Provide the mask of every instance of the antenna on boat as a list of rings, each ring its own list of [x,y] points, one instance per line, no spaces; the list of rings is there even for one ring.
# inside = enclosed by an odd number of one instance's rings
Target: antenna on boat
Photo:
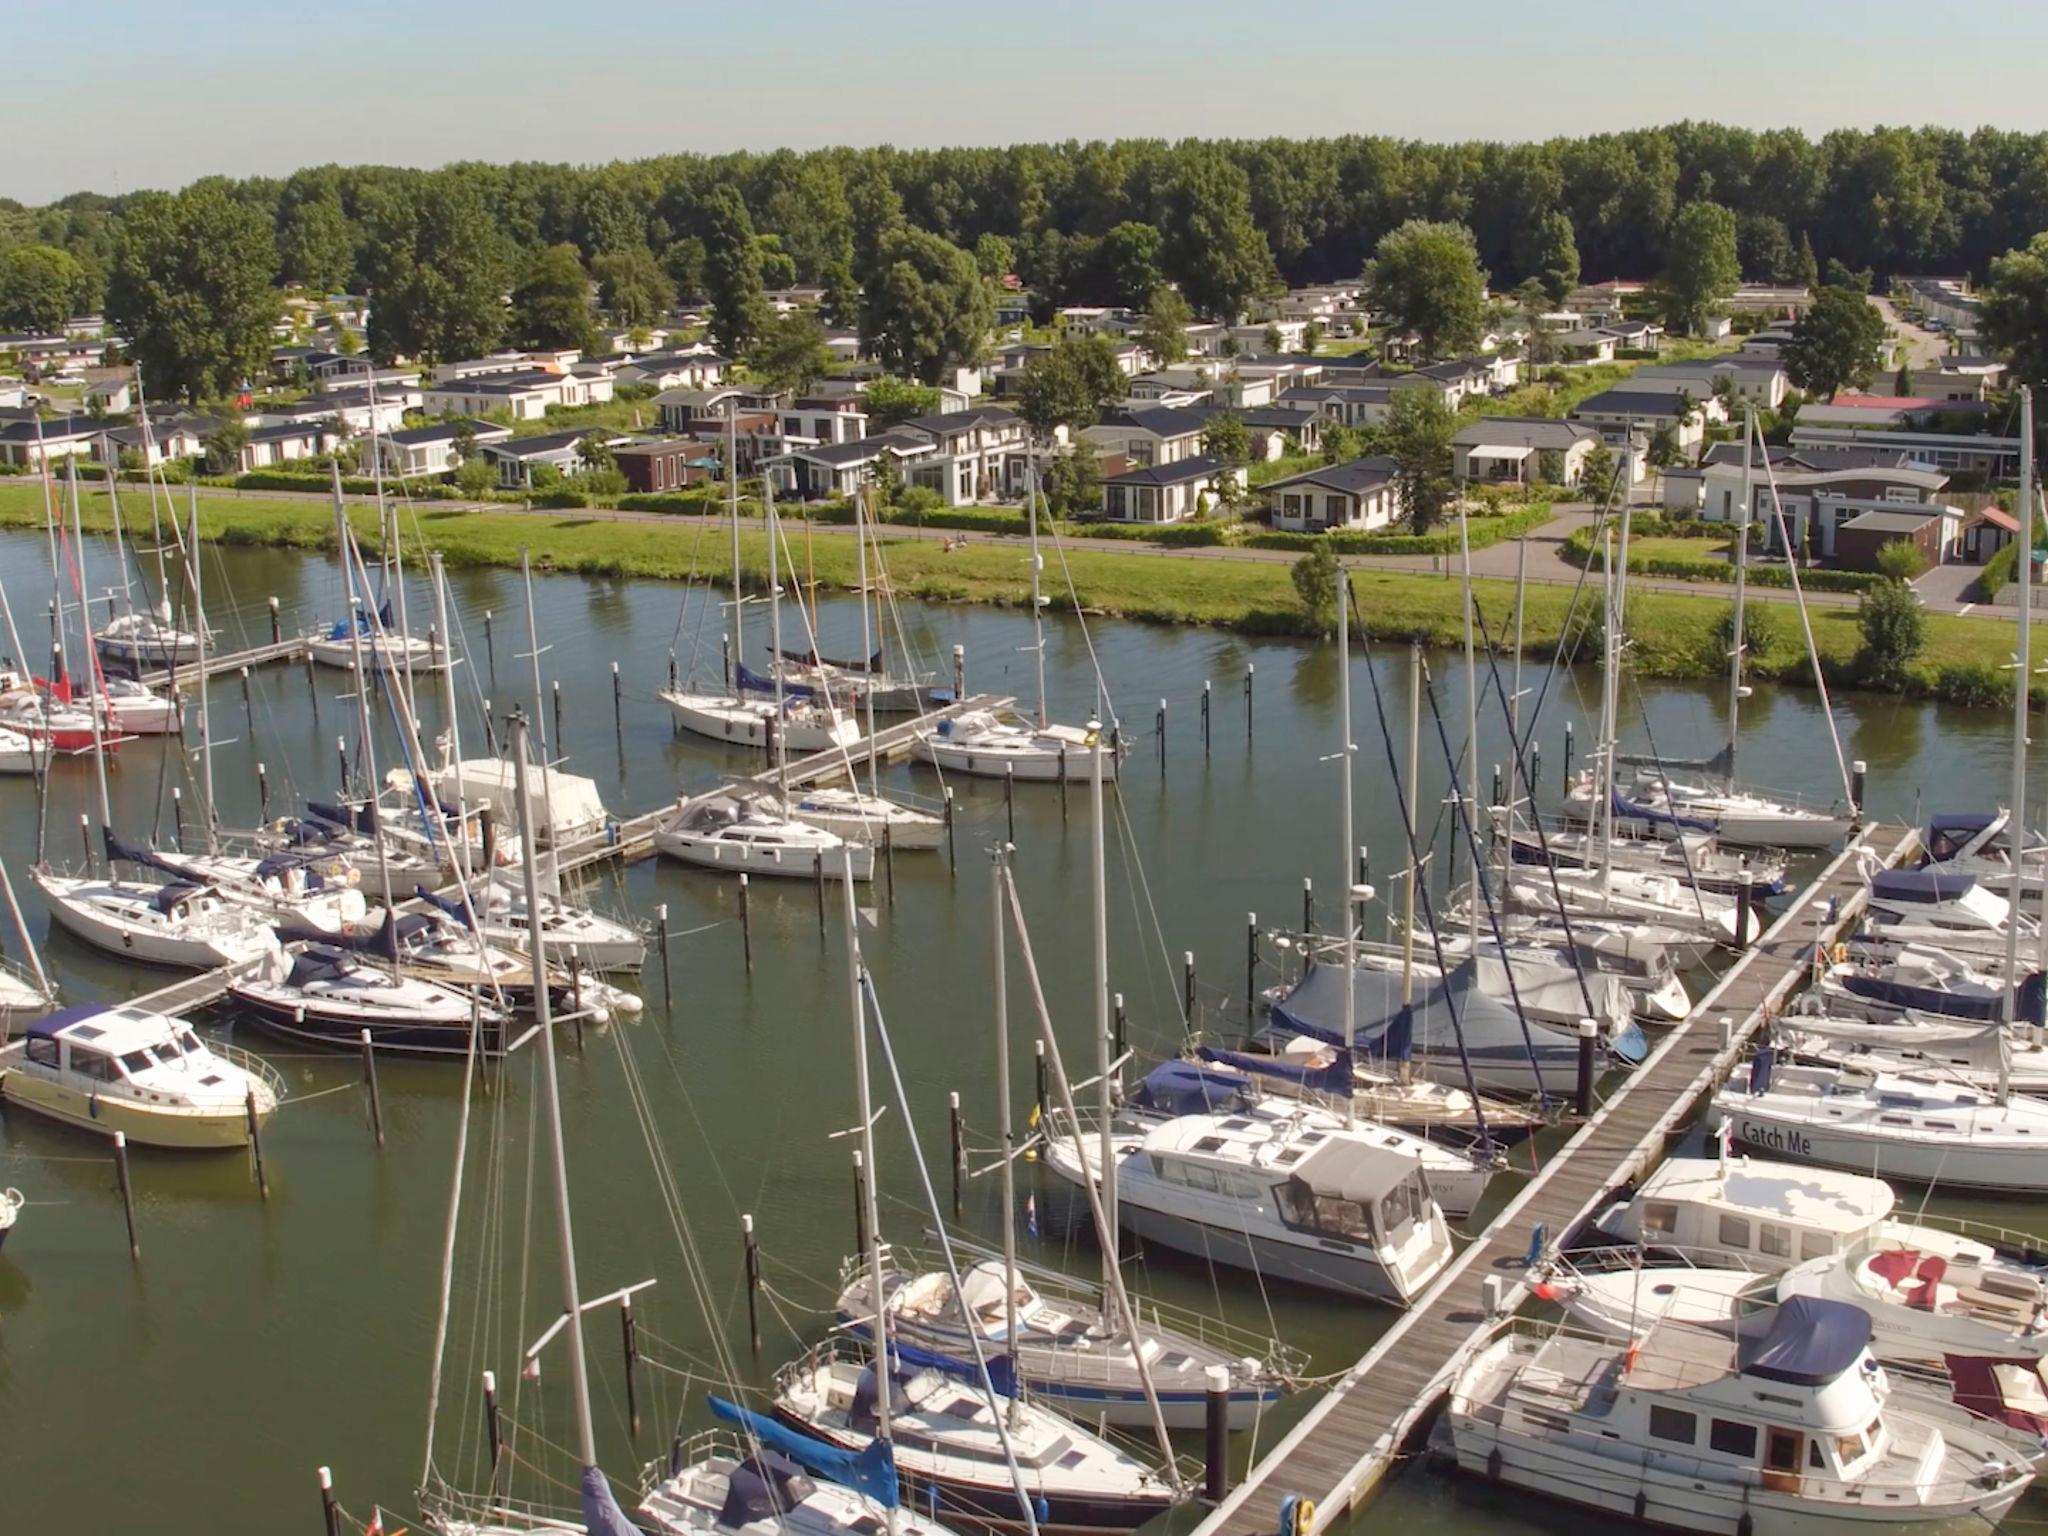
[[[1005,1280],[1005,1342],[1015,1378],[1019,1373],[1018,1322],[1016,1311],[1017,1259],[1014,1160],[1016,1153],[1010,1090],[1010,1050],[1007,992],[1007,938],[1003,896],[1003,874],[1010,847],[999,841],[991,851],[993,912],[991,984],[994,992],[997,1047],[997,1090],[1001,1152],[1002,1243]],[[1007,1411],[1010,1427],[1015,1429],[1020,1417],[1019,1399],[1011,1397]]]

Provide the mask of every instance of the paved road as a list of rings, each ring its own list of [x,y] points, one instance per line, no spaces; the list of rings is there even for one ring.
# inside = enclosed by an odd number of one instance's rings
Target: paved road
[[[1563,558],[1562,545],[1573,530],[1590,524],[1595,512],[1589,503],[1562,504],[1551,522],[1527,535],[1527,580],[1530,584],[1577,585],[1581,571]],[[1297,552],[1228,546],[1173,548],[1132,541],[1062,537],[1062,548],[1160,559],[1290,564],[1300,557]],[[487,511],[555,520],[573,519],[655,524],[695,530],[700,524],[725,521],[682,514],[612,509],[544,509],[499,502],[430,501],[417,504],[432,511]],[[1347,568],[1439,575],[1448,582],[1457,576],[1457,556],[1352,556],[1342,559]],[[1522,554],[1516,541],[1505,541],[1473,553],[1474,572],[1482,578],[1514,580]],[[1727,592],[1726,584],[1637,575],[1630,579],[1631,590],[1682,593],[1710,597]],[[202,497],[328,501],[329,493],[257,491],[243,492],[201,487]],[[889,539],[941,542],[963,536],[948,530],[892,524],[885,530]],[[1998,611],[1943,597],[1928,597],[1929,611],[1999,618]],[[1854,608],[1859,600],[1852,593],[1806,592],[1808,606]],[[1750,586],[1750,601],[1788,604],[1797,601],[1790,589]],[[1022,537],[977,532],[967,537],[973,544],[1024,542]],[[843,537],[854,532],[849,524],[812,524],[814,534]],[[368,503],[369,497],[351,496],[350,501]]]
[[[1887,297],[1873,296],[1871,301],[1878,309],[1891,329],[1901,338],[1909,366],[1915,369],[1931,368],[1948,350],[1947,338],[1916,325],[1902,315]],[[1875,381],[1873,387],[1880,387]]]

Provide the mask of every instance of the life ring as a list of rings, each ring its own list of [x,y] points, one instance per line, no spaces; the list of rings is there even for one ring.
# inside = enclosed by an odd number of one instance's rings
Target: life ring
[[[1283,1501],[1280,1512],[1280,1536],[1309,1536],[1313,1529],[1316,1512],[1314,1501],[1299,1494],[1287,1496]]]

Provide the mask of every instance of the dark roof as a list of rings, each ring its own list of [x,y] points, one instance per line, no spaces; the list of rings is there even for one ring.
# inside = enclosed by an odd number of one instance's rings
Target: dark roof
[[[1579,442],[1598,438],[1597,430],[1582,424],[1549,417],[1483,417],[1458,431],[1453,438],[1453,444],[1467,447],[1507,445],[1538,450],[1567,450]]]
[[[844,443],[824,444],[788,449],[786,455],[823,463],[836,468],[850,467],[879,457],[884,453],[912,448],[927,449],[932,445],[920,438],[884,434]]]
[[[104,423],[87,416],[69,416],[46,419],[39,424],[43,441],[65,441],[97,435],[105,429]],[[33,443],[38,439],[38,423],[31,418],[8,422],[0,428],[0,440]]]
[[[1623,414],[1650,417],[1676,418],[1679,414],[1680,393],[1618,389],[1601,392],[1581,402],[1572,414]],[[1698,401],[1691,403],[1696,409]]]
[[[1309,409],[1277,405],[1261,407],[1210,407],[1212,416],[1233,415],[1247,426],[1297,432],[1317,420],[1317,413]]]
[[[1172,408],[1140,405],[1125,407],[1105,413],[1101,424],[1108,426],[1131,426],[1167,439],[1199,433],[1214,411],[1200,407]]]
[[[701,451],[702,443],[692,438],[671,436],[657,439],[639,440],[614,447],[613,452],[615,457],[639,457]]]
[[[1492,365],[1484,359],[1466,358],[1428,364],[1414,369],[1412,373],[1445,381],[1462,379],[1480,374],[1491,375]]]
[[[584,428],[520,437],[513,437],[479,445],[484,451],[520,459],[543,456],[573,448],[594,431],[601,436],[606,436],[603,429]]]
[[[466,426],[479,442],[511,437],[510,429],[500,424],[476,419],[456,419],[398,431],[379,433],[382,440],[401,445],[418,445],[441,441],[454,441]]]
[[[248,441],[252,443],[301,439],[314,439],[335,433],[330,423],[323,418],[300,422],[292,422],[250,429],[248,433]]]
[[[569,375],[539,370],[518,370],[472,376],[423,386],[427,392],[445,392],[501,394],[519,393],[562,383]]]
[[[934,434],[945,434],[988,423],[1009,424],[1019,420],[1017,412],[1005,406],[987,406],[967,410],[908,418],[903,425]]]
[[[1359,494],[1390,482],[1399,470],[1396,460],[1386,455],[1374,455],[1339,464],[1325,466],[1281,480],[1268,483],[1262,490],[1270,492],[1303,485],[1311,485],[1345,494]]]
[[[620,366],[638,369],[653,369],[660,370],[712,366],[723,367],[730,366],[731,360],[717,353],[682,353],[670,352],[640,356]]]
[[[1360,383],[1353,384],[1295,385],[1283,390],[1279,397],[1281,401],[1295,400],[1314,401],[1337,399],[1353,403],[1383,403],[1389,399],[1394,386],[1390,383]]]
[[[1743,459],[1743,443],[1720,442],[1709,445],[1700,461],[1701,467],[1723,464],[1740,465]],[[1789,463],[1797,464],[1803,460],[1804,455],[1788,447],[1780,445],[1767,445],[1768,462],[1773,466]],[[1764,461],[1753,457],[1753,466],[1760,469]]]
[[[1222,467],[1220,461],[1205,455],[1198,455],[1168,464],[1143,467],[1105,478],[1103,485],[1149,485],[1160,486],[1186,483],[1215,476]]]
[[[1924,507],[1918,510],[1906,511],[1872,510],[1863,512],[1841,525],[1844,530],[1862,530],[1911,534],[1942,515],[1937,508]]]

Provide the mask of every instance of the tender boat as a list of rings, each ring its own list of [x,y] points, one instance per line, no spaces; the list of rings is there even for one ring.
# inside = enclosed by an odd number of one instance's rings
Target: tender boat
[[[678,814],[656,829],[651,837],[656,851],[692,864],[732,873],[814,879],[870,879],[873,871],[873,848],[847,841],[833,832],[777,814],[761,797],[734,792],[695,801],[680,801]]]
[[[357,1049],[365,1029],[379,1053],[459,1059],[468,1053],[473,1030],[480,1055],[498,1055],[504,1046],[504,1015],[474,995],[413,976],[405,976],[354,951],[316,943],[301,943],[282,950],[256,973],[231,980],[226,993],[238,1014],[262,1032],[290,1043],[340,1049]]]
[[[1760,1317],[1715,1327],[1667,1319],[1628,1343],[1560,1331],[1505,1327],[1456,1377],[1447,1415],[1459,1470],[1500,1484],[1657,1526],[1718,1536],[1839,1536],[1881,1530],[1932,1533],[1997,1524],[2034,1479],[2031,1468],[1996,1431],[1914,1411],[1893,1399],[1891,1381],[1870,1354],[1870,1319],[1855,1306],[1802,1298]]]
[[[1051,1295],[1020,1275],[1013,1300],[1017,1329],[1014,1339],[1008,1333],[1003,1263],[995,1258],[974,1263],[963,1272],[958,1292],[945,1268],[910,1269],[888,1251],[882,1283],[890,1339],[959,1359],[972,1359],[971,1338],[980,1338],[985,1355],[1009,1357],[1026,1392],[1080,1419],[1149,1429],[1153,1423],[1137,1361],[1122,1327],[1094,1297]],[[1230,1376],[1230,1425],[1245,1430],[1287,1389],[1284,1377],[1262,1361],[1141,1317],[1141,1350],[1168,1428],[1199,1429],[1205,1424],[1206,1371],[1221,1366]],[[841,1324],[863,1338],[871,1335],[872,1308],[865,1255],[843,1264],[837,1310]]]
[[[254,1057],[224,1044],[204,1042],[186,1020],[127,1006],[82,1005],[54,1013],[29,1025],[25,1036],[0,1051],[0,1097],[23,1108],[102,1135],[120,1131],[135,1145],[180,1149],[236,1148],[248,1144],[252,1112],[259,1124],[273,1114],[285,1091],[282,1077]]]
[[[1772,1046],[1759,1049],[1745,1074],[1738,1070],[1712,1098],[1705,1117],[1710,1130],[1726,1123],[1732,1141],[1770,1154],[1948,1188],[2038,1193],[2043,1181],[2043,1149],[2048,1147],[2048,1102],[2016,1096],[2004,1103],[1978,1089],[1861,1070],[1853,1066],[1781,1065]]]
[[[2039,925],[2034,919],[2013,913],[2007,897],[1975,876],[1930,869],[1876,871],[1871,875],[1862,935],[1891,944],[1931,946],[1979,965],[2000,965],[2005,954],[2009,926],[2018,926],[2022,954],[2034,954],[2039,944]]]
[[[1923,944],[1844,944],[1820,972],[1810,992],[1828,1012],[1884,1020],[1912,1014],[1986,1023],[2004,1018],[2008,989],[2002,980],[1981,971],[1950,951]],[[2044,980],[2036,971],[2024,977],[2019,988],[2020,1018],[2039,1019]]]
[[[850,1340],[822,1347],[777,1373],[774,1412],[785,1424],[851,1453],[866,1449],[878,1431],[877,1393],[888,1390],[894,1460],[909,1503],[966,1522],[1008,1530],[1024,1525],[998,1429],[1000,1411],[1027,1494],[1037,1502],[1039,1529],[1056,1532],[1133,1529],[1168,1511],[1176,1498],[1166,1479],[1102,1437],[1026,1398],[1012,1397],[993,1408],[978,1385],[962,1378],[962,1363],[906,1347],[896,1353],[885,1389],[874,1367]],[[1004,1360],[989,1361],[999,1392],[1013,1391]]]
[[[131,611],[113,616],[95,629],[94,642],[102,657],[140,667],[166,668],[198,661],[203,640],[197,633],[179,629],[167,607],[160,607],[154,612]]]
[[[1147,1240],[1261,1276],[1404,1306],[1412,1302],[1452,1258],[1447,1199],[1440,1205],[1428,1153],[1446,1151],[1378,1125],[1345,1126],[1340,1117],[1298,1107],[1291,1116],[1191,1114],[1113,1135],[1119,1223]],[[1050,1122],[1041,1162],[1049,1171],[1073,1186],[1100,1178],[1101,1137],[1090,1127],[1075,1133]]]

